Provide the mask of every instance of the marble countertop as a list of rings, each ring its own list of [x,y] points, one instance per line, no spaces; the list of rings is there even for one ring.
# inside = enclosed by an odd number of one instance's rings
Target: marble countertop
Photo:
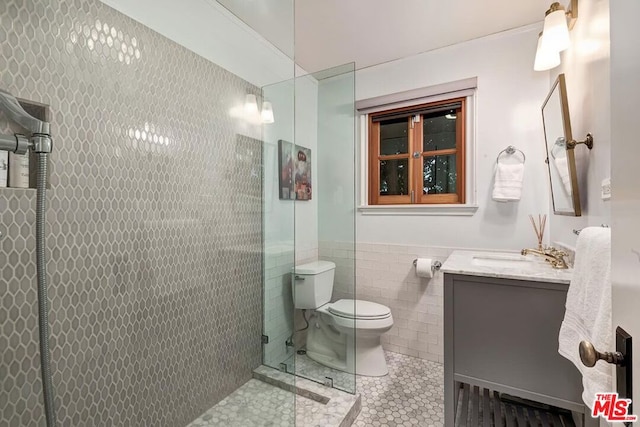
[[[463,251],[458,250],[453,252],[443,264],[440,271],[445,273],[470,275],[474,276],[502,278],[531,281],[568,284],[571,280],[573,269],[555,269],[541,257],[536,255],[523,256],[516,252]]]

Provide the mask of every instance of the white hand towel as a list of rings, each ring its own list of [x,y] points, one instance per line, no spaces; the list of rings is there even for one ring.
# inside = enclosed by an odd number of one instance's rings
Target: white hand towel
[[[514,164],[510,164],[498,163],[496,168],[493,192],[492,194],[493,200],[501,202],[516,201],[520,200],[522,191],[522,187],[524,172],[524,163]]]
[[[584,391],[582,397],[585,404],[592,408],[596,393],[613,392],[611,365],[600,361],[592,368],[584,367],[579,356],[579,342],[587,339],[600,351],[611,351],[613,343],[611,312],[611,233],[609,228],[597,227],[589,227],[582,230],[578,238],[573,276],[568,290],[565,315],[559,334],[559,353],[573,363],[582,374]]]
[[[556,157],[553,162],[558,173],[561,179],[563,187],[565,191],[569,196],[572,195],[572,190],[571,179],[569,173],[568,161],[567,157]]]

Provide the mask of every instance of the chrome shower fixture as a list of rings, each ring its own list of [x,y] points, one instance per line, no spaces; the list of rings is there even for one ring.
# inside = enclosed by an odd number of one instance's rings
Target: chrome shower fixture
[[[36,181],[36,254],[39,333],[41,372],[46,421],[47,427],[57,427],[54,393],[51,370],[49,340],[49,323],[48,316],[49,308],[46,251],[46,195],[48,164],[48,157],[52,150],[52,139],[50,133],[50,124],[34,117],[25,111],[14,96],[0,89],[0,109],[12,120],[31,133],[30,137],[21,134],[7,135],[0,135],[0,150],[10,151],[19,154],[26,154],[30,148],[35,154],[37,174]]]
[[[25,154],[30,148],[37,153],[51,153],[52,149],[52,141],[50,133],[50,123],[39,120],[26,112],[15,97],[6,91],[0,90],[0,110],[4,112],[9,119],[15,122],[25,129],[32,133],[30,137],[17,133],[13,135],[4,135],[0,134],[0,150],[10,151],[19,154]]]

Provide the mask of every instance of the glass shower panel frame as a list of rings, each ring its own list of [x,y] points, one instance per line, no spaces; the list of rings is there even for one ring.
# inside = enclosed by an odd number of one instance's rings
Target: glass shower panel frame
[[[295,263],[295,201],[289,198],[288,185],[282,185],[289,180],[283,173],[292,174],[289,166],[294,137],[294,101],[295,81],[291,79],[263,87],[263,97],[271,102],[276,115],[274,124],[265,125],[263,131],[264,140],[263,149],[264,166],[263,183],[263,202],[264,214],[263,221],[264,249],[264,294],[263,319],[265,342],[263,346],[263,364],[270,367],[291,372],[293,368],[285,368],[294,353],[293,343],[294,325],[293,318],[292,273]]]

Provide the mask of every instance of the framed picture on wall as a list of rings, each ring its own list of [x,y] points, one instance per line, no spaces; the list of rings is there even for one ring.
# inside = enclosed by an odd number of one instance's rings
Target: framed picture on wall
[[[295,191],[294,172],[296,160],[294,158],[294,151],[295,147],[293,143],[283,140],[278,140],[278,167],[279,175],[278,179],[279,187],[279,198],[282,200],[294,200],[296,195]]]
[[[311,149],[296,145],[290,142],[283,140],[278,140],[278,169],[279,199],[284,200],[311,200],[312,196],[312,153]]]
[[[311,200],[312,196],[312,156],[311,149],[296,145],[295,148],[295,154],[294,159],[296,163],[294,180],[295,188],[295,198],[298,200]]]

